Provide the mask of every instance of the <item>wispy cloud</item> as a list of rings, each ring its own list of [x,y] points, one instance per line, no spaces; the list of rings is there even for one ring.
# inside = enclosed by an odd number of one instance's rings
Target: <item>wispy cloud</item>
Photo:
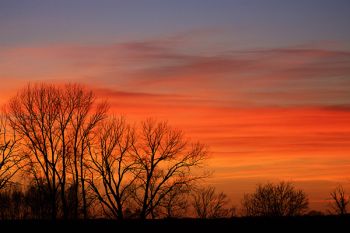
[[[94,46],[66,46],[39,48],[27,48],[1,49],[0,62],[1,78],[34,79],[74,80],[104,86],[112,86],[124,91],[162,93],[189,94],[205,98],[209,96],[214,100],[233,104],[240,102],[250,105],[323,105],[344,105],[350,94],[347,90],[350,86],[350,51],[334,50],[323,48],[305,48],[305,46],[270,49],[256,49],[241,51],[232,51],[228,47],[226,51],[204,54],[193,51],[185,39],[171,38],[162,38],[153,40]]]

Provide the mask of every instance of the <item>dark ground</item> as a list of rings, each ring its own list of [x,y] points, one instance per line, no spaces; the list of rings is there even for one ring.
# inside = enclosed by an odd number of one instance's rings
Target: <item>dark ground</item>
[[[191,219],[176,219],[154,220],[135,220],[113,221],[115,220],[61,221],[54,222],[48,221],[36,221],[32,220],[10,221],[4,221],[0,222],[0,232],[60,232],[64,233],[73,232],[102,232],[100,233],[111,232],[176,232],[180,233],[187,232],[210,232],[214,233],[221,232],[350,232],[350,216],[343,217],[333,216],[307,216],[303,217],[275,218],[248,218],[216,219],[209,220]]]

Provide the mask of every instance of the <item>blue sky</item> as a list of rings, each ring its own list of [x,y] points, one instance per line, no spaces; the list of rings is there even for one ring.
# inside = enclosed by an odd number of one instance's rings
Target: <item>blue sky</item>
[[[71,0],[51,1],[29,0],[25,1],[13,0],[0,0],[0,46],[22,46],[67,43],[109,43],[119,41],[140,40],[196,30],[219,30],[215,37],[218,42],[231,44],[232,47],[269,47],[278,45],[289,46],[322,41],[336,41],[344,43],[344,46],[349,47],[350,32],[349,28],[350,16],[350,1],[344,0],[300,0],[292,1],[270,0],[203,0],[199,1],[189,0],[184,1],[156,0],[130,1],[92,0]]]

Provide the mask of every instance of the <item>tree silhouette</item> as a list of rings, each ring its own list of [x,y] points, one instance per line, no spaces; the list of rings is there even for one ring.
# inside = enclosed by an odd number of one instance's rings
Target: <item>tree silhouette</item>
[[[340,185],[339,184],[330,194],[330,195],[333,201],[332,205],[331,205],[333,210],[336,214],[343,215],[347,214],[347,208],[350,202],[350,196],[347,196],[345,191],[343,187]]]
[[[245,215],[250,216],[294,216],[303,214],[308,208],[308,200],[305,193],[301,190],[296,190],[292,184],[288,182],[281,182],[277,184],[269,183],[262,185],[258,185],[254,193],[250,194],[245,194],[242,201],[243,211]]]
[[[193,199],[193,206],[195,210],[195,215],[199,218],[205,219],[210,218],[221,218],[228,217],[232,216],[232,210],[226,207],[229,201],[227,197],[223,192],[217,193],[214,187],[202,187],[196,190],[192,195]]]
[[[190,206],[189,197],[190,193],[192,189],[193,188],[191,184],[186,185],[173,187],[175,188],[165,195],[163,199],[155,210],[156,216],[158,216],[168,218],[176,218],[183,217],[187,215],[188,215],[188,211]]]
[[[137,164],[137,178],[138,185],[135,190],[134,198],[139,210],[139,215],[142,220],[148,217],[156,218],[156,210],[169,193],[178,188],[188,185],[204,176],[194,174],[192,170],[201,165],[207,154],[204,146],[198,143],[192,144],[185,139],[181,131],[172,129],[166,122],[158,122],[152,119],[142,122],[140,129],[136,133],[136,139],[132,145],[132,151],[134,159]]]
[[[67,208],[66,191],[68,175],[71,174],[72,183],[76,184],[77,196],[79,183],[83,200],[83,209],[84,217],[86,217],[86,202],[84,180],[84,163],[83,159],[86,154],[87,145],[86,143],[88,136],[99,121],[105,116],[106,110],[106,104],[96,105],[93,112],[94,97],[91,91],[86,91],[83,87],[74,84],[70,84],[62,86],[46,84],[39,84],[37,85],[30,85],[18,92],[16,96],[11,99],[7,108],[7,116],[12,127],[21,138],[21,144],[31,168],[32,174],[36,179],[43,178],[51,197],[51,212],[52,219],[56,219],[58,211],[58,199],[60,196],[63,213],[63,217],[67,218]],[[74,207],[77,213],[78,206]]]
[[[101,203],[106,214],[114,218],[120,219],[124,219],[124,212],[126,208],[126,202],[130,202],[132,192],[135,187],[135,184],[138,177],[136,169],[136,162],[132,159],[131,148],[135,139],[134,130],[131,126],[127,124],[123,118],[117,118],[113,117],[102,122],[98,129],[98,133],[93,140],[90,141],[89,148],[90,156],[89,163],[87,164],[91,173],[91,178],[87,180],[98,199]]]
[[[71,162],[73,178],[73,184],[76,185],[75,189],[70,189],[75,191],[76,196],[75,199],[79,201],[79,192],[81,195],[82,210],[84,219],[87,219],[88,209],[88,200],[85,182],[86,177],[85,164],[85,160],[88,155],[88,147],[89,137],[97,126],[99,122],[103,120],[108,115],[106,115],[108,107],[106,103],[102,103],[98,105],[94,106],[95,97],[92,91],[88,91],[78,85],[71,85],[66,87],[66,90],[63,95],[65,102],[70,103],[69,107],[70,111],[69,116],[66,121],[71,131],[71,144],[66,144],[72,148],[72,155]],[[76,205],[74,209],[77,216],[78,208],[78,201],[75,201]],[[92,111],[93,107],[97,110]]]

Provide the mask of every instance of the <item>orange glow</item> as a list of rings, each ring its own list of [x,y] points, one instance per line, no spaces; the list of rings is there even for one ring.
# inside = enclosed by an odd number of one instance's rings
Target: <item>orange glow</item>
[[[312,208],[325,209],[329,191],[338,183],[345,183],[346,187],[350,177],[350,143],[350,110],[346,108],[297,107],[281,108],[253,108],[221,107],[199,104],[194,100],[187,100],[177,96],[168,96],[127,93],[115,93],[103,92],[111,98],[113,112],[125,115],[134,120],[140,120],[147,116],[168,120],[174,126],[184,130],[188,136],[195,140],[198,140],[210,146],[211,156],[208,166],[215,171],[214,177],[209,181],[231,194],[233,200],[237,204],[244,192],[251,191],[256,183],[269,181],[284,180],[290,180],[306,190],[310,196]]]
[[[193,140],[197,140],[208,145],[212,154],[207,166],[215,172],[210,182],[229,194],[237,205],[244,192],[252,191],[256,184],[260,182],[283,180],[290,180],[309,194],[311,208],[324,210],[330,190],[341,182],[345,188],[350,187],[350,109],[346,102],[349,95],[348,82],[344,77],[350,76],[350,52],[313,49],[280,49],[261,51],[250,51],[227,55],[207,56],[198,54],[190,55],[174,51],[170,47],[176,45],[176,41],[159,41],[154,42],[117,44],[108,46],[67,46],[48,48],[20,48],[1,51],[0,60],[7,61],[0,64],[2,86],[0,102],[4,104],[11,95],[28,81],[71,82],[85,83],[94,90],[99,98],[109,100],[112,113],[124,115],[132,121],[138,121],[150,117],[155,117],[161,120],[168,120],[170,124],[182,130]],[[321,78],[322,82],[314,81]]]

